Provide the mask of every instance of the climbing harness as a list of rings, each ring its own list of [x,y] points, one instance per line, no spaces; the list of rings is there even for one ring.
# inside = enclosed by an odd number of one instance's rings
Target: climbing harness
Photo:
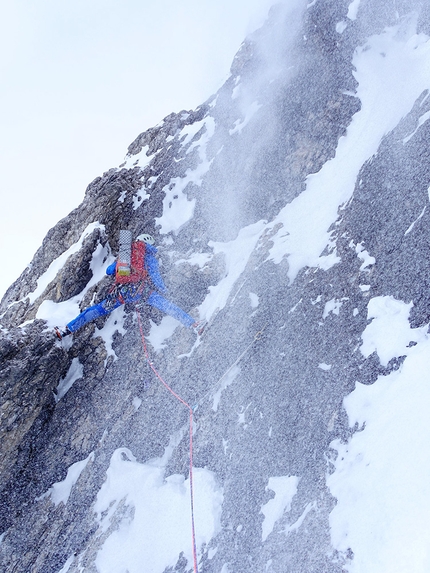
[[[194,519],[194,499],[193,476],[193,408],[183,399],[167,384],[151,362],[148,351],[142,325],[141,317],[138,308],[137,310],[137,315],[139,328],[141,336],[145,357],[148,364],[156,376],[170,393],[189,410],[189,432],[190,436],[189,447],[189,466],[190,488],[191,525],[192,527],[192,541],[193,555],[194,573],[198,573],[196,542]]]
[[[153,287],[150,285],[148,280],[142,280],[135,283],[121,284],[114,283],[109,291],[104,304],[105,309],[109,310],[115,307],[117,303],[124,304],[128,302],[137,302],[134,300],[138,297],[144,303],[153,291]]]

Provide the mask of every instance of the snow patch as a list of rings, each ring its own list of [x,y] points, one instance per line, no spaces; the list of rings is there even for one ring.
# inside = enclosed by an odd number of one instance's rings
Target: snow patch
[[[409,234],[413,229],[415,225],[423,216],[426,210],[427,206],[425,206],[418,217],[417,218],[410,226],[406,231],[404,234],[405,236]]]
[[[135,409],[135,411],[138,411],[142,403],[142,399],[141,399],[138,397],[134,397],[132,401],[132,403]]]
[[[254,309],[258,307],[259,303],[259,298],[257,294],[253,293],[250,292],[249,294],[251,306]]]
[[[58,573],[67,573],[69,570],[74,560],[74,555],[73,555],[69,557],[64,565]]]
[[[284,533],[287,535],[298,530],[300,528],[309,512],[313,510],[316,510],[317,506],[317,504],[315,501],[308,504],[307,505],[301,516],[297,519],[297,521],[292,524],[285,529]]]
[[[411,342],[418,342],[427,338],[427,332],[428,324],[421,328],[411,329],[409,322],[409,316],[413,303],[406,304],[402,301],[397,300],[390,296],[380,296],[371,299],[368,304],[368,313],[367,317],[373,321],[366,327],[361,337],[363,342],[360,348],[362,354],[367,358],[375,351],[378,355],[380,362],[383,366],[387,366],[390,360],[393,358],[407,355],[410,350],[409,346]]]
[[[108,245],[104,246],[99,243],[93,253],[90,268],[92,272],[92,277],[82,291],[77,295],[66,301],[56,303],[48,299],[43,301],[37,310],[36,318],[45,320],[48,327],[52,328],[59,325],[64,325],[80,313],[80,304],[88,291],[96,284],[104,278],[105,274],[105,268],[116,259],[111,253]],[[67,259],[63,259],[62,264],[63,265]],[[102,225],[97,228],[104,228]],[[54,277],[56,276],[56,271]]]
[[[100,329],[96,327],[93,338],[101,337],[103,340],[106,348],[107,354],[105,361],[105,367],[107,362],[108,357],[112,356],[115,362],[118,358],[112,346],[114,334],[117,332],[123,336],[126,332],[124,327],[124,323],[126,316],[124,306],[122,305],[111,312],[102,328]]]
[[[241,410],[242,411],[238,412],[238,419],[237,423],[240,425],[242,425],[246,428],[247,427],[246,420],[246,413],[249,408],[251,405],[251,403],[249,403],[246,407],[242,406],[241,405]]]
[[[142,148],[140,152],[134,155],[126,155],[124,162],[120,167],[127,169],[131,169],[138,166],[143,170],[150,162],[154,155],[154,154],[147,155],[149,148],[148,144]]]
[[[243,120],[239,119],[235,121],[234,128],[229,130],[229,134],[232,135],[236,133],[240,133],[243,129],[249,122],[255,114],[255,113],[263,106],[256,101],[247,107],[245,112],[245,116]]]
[[[150,343],[156,352],[160,351],[166,347],[166,342],[173,334],[176,329],[179,325],[178,321],[172,317],[168,316],[164,316],[161,321],[159,325],[150,320],[151,327],[149,335],[146,336],[146,338]]]
[[[207,556],[208,554],[208,560],[211,560],[216,554],[218,550],[218,547],[214,547],[216,548],[209,548],[208,551]]]
[[[199,314],[201,318],[209,321],[212,316],[216,311],[224,308],[230,295],[234,285],[245,269],[249,259],[256,246],[261,235],[264,230],[266,222],[261,220],[240,230],[236,239],[227,243],[213,242],[209,242],[209,246],[213,249],[214,254],[220,253],[224,253],[226,266],[225,275],[218,284],[209,287],[209,293],[199,308]]]
[[[200,138],[190,144],[193,138],[203,129],[206,124],[206,119],[187,125],[183,127],[180,133],[180,139],[182,148],[185,148],[189,145],[187,152],[188,153],[197,146],[200,145],[199,140]]]
[[[341,21],[336,24],[336,32],[340,34],[341,34],[344,32],[348,25],[345,21]]]
[[[380,376],[373,385],[357,384],[355,390],[343,400],[351,428],[357,425],[364,430],[354,433],[348,444],[336,439],[330,446],[338,451],[333,473],[327,477],[327,482],[332,494],[337,498],[337,503],[330,516],[332,546],[347,558],[352,549],[354,556],[343,568],[350,573],[403,573],[407,571],[426,573],[430,570],[430,530],[428,526],[430,518],[430,459],[427,454],[430,437],[430,418],[429,414],[430,392],[429,376],[430,366],[430,338],[422,331],[418,337],[416,330],[410,329],[407,318],[411,306],[388,297],[380,297],[377,310],[381,328],[376,346],[383,355],[384,364],[392,356],[400,353],[408,355],[401,367],[387,376]],[[402,348],[412,336],[419,340],[412,348]],[[383,332],[392,342],[382,340]]]
[[[174,265],[178,265],[186,263],[192,266],[197,266],[201,269],[205,267],[206,264],[212,260],[214,254],[206,253],[193,253],[189,258],[177,260]]]
[[[417,127],[415,129],[410,135],[403,139],[403,144],[405,144],[416,134],[419,129],[424,123],[430,119],[430,111],[426,112],[419,118]]]
[[[35,290],[22,299],[29,298],[30,304],[31,304],[43,293],[46,288],[55,278],[58,272],[64,265],[70,256],[80,250],[85,239],[94,232],[94,230],[99,229],[104,232],[106,227],[98,222],[93,222],[87,226],[81,235],[78,241],[72,245],[63,253],[58,257],[52,261],[48,268],[39,278],[37,282],[37,286]]]
[[[288,312],[290,313],[295,312],[295,311],[300,303],[302,303],[302,299],[300,299]]]
[[[172,179],[163,189],[165,196],[163,200],[163,213],[161,217],[156,219],[156,224],[160,226],[160,233],[165,234],[172,232],[178,232],[180,228],[192,218],[196,201],[195,199],[189,200],[185,192],[186,187],[191,183],[197,186],[201,186],[203,177],[209,169],[213,160],[208,160],[206,153],[207,145],[215,130],[215,120],[211,117],[207,117],[204,121],[198,122],[199,126],[195,125],[194,129],[206,127],[206,131],[201,136],[198,142],[193,142],[193,147],[199,147],[199,156],[200,162],[196,169],[187,169],[184,177],[177,177]],[[191,138],[191,132],[187,135]]]
[[[349,300],[348,298],[344,297],[342,299],[338,300],[334,298],[327,302],[325,305],[322,318],[324,319],[331,313],[336,314],[334,315],[339,315],[340,309],[343,303],[343,301]]]
[[[60,303],[56,303],[50,300],[44,300],[39,307],[35,318],[46,320],[48,328],[53,328],[56,326],[63,326],[80,313],[80,309],[79,304],[82,298],[78,295],[66,301]]]
[[[83,377],[83,366],[80,362],[78,357],[73,358],[68,371],[64,378],[61,379],[57,387],[54,397],[57,404],[61,398],[65,395],[75,382]]]
[[[295,476],[281,476],[279,477],[270,477],[267,485],[265,489],[275,492],[275,497],[262,506],[261,512],[265,516],[262,525],[262,541],[264,542],[273,530],[275,523],[282,517],[284,513],[290,511],[292,499],[296,496],[299,478]]]
[[[242,90],[241,88],[241,84],[239,84],[234,87],[232,91],[232,95],[231,97],[233,100],[238,98],[239,97]]]
[[[133,197],[133,209],[136,210],[142,203],[142,202],[147,200],[150,198],[150,194],[147,193],[145,187],[140,188]]]
[[[122,570],[131,573],[141,573],[143,564],[146,573],[158,573],[176,565],[179,556],[182,551],[189,564],[192,563],[190,500],[190,483],[181,474],[164,477],[166,457],[153,460],[147,463],[139,463],[128,449],[122,448],[114,451],[107,473],[107,478],[97,496],[95,510],[101,530],[106,531],[115,521],[120,520],[115,530],[110,534],[97,554],[95,563],[99,573],[117,573]],[[196,542],[198,551],[214,537],[221,529],[221,510],[223,499],[222,489],[217,485],[213,472],[200,468],[193,468]],[[125,504],[125,511],[121,509],[121,516],[116,512],[121,502]]]
[[[240,373],[241,369],[238,365],[235,365],[227,374],[222,377],[222,382],[218,391],[214,394],[213,399],[213,404],[212,409],[216,412],[218,408],[222,393],[228,386],[232,384]]]
[[[373,265],[376,263],[376,259],[374,257],[370,256],[368,252],[363,247],[362,243],[358,243],[355,247],[355,250],[359,259],[362,260],[362,264],[360,267],[360,271],[364,270],[368,267]]]
[[[71,465],[68,469],[66,477],[63,481],[54,483],[48,491],[36,499],[38,501],[50,497],[52,501],[56,506],[60,503],[67,504],[72,489],[90,460],[94,461],[94,452],[91,452],[87,458]]]
[[[351,20],[356,20],[357,16],[357,14],[360,4],[361,0],[353,0],[349,5],[348,9],[347,18]]]

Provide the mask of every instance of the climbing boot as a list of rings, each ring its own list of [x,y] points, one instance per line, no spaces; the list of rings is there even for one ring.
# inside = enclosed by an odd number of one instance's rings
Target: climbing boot
[[[66,326],[64,330],[62,332],[58,327],[54,327],[54,332],[58,339],[61,340],[66,336],[70,335],[71,333],[71,332],[67,326]]]

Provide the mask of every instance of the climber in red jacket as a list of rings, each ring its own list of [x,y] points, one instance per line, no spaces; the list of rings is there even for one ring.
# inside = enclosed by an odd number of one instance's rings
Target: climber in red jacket
[[[192,327],[200,334],[199,324],[189,315],[179,307],[162,296],[158,291],[164,294],[167,290],[159,271],[158,261],[155,256],[158,250],[154,247],[154,240],[152,236],[147,234],[142,234],[137,237],[136,241],[131,244],[131,263],[127,269],[127,265],[117,260],[106,269],[106,274],[115,275],[116,279],[115,287],[105,300],[86,309],[66,325],[65,329],[61,331],[57,326],[54,333],[60,339],[78,330],[91,321],[108,314],[121,305],[127,303],[135,303],[143,301],[178,320],[186,327]]]

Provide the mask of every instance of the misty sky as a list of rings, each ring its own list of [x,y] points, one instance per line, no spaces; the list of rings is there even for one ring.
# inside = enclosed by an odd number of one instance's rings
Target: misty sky
[[[3,6],[0,24],[0,66],[2,86],[0,93],[0,184],[2,203],[0,214],[0,249],[3,271],[0,281],[0,297],[31,260],[47,231],[81,202],[88,183],[108,169],[120,164],[131,141],[141,132],[154,125],[171,112],[194,108],[216,91],[228,76],[232,59],[247,33],[261,25],[273,0],[160,0],[156,3],[145,0],[77,0],[62,2],[55,0],[15,0]]]

